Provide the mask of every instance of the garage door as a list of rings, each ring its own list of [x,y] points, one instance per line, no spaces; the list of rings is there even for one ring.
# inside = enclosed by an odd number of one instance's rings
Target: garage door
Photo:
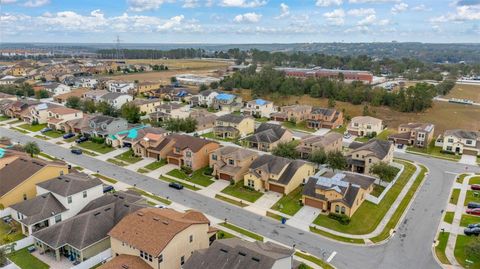
[[[168,163],[170,164],[179,165],[179,160],[177,159],[172,158],[168,158]]]
[[[463,154],[475,156],[477,156],[477,151],[467,149],[463,149]]]
[[[273,185],[275,184],[270,184],[269,186],[269,190],[272,191],[276,192],[281,193],[283,194],[284,192],[284,188],[283,186]]]
[[[311,206],[316,208],[323,209],[323,202],[308,198],[305,198],[305,205]]]
[[[231,180],[232,177],[230,175],[222,173],[220,173],[219,176],[220,179],[227,180]]]

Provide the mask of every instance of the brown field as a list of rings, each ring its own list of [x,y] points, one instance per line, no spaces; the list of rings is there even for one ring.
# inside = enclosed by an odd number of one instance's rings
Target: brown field
[[[472,100],[476,102],[480,102],[480,85],[455,84],[457,85],[454,88],[445,98],[461,98],[468,99]]]
[[[447,129],[462,128],[472,130],[480,130],[480,107],[476,106],[455,104],[444,102],[434,102],[434,106],[423,113],[404,113],[393,110],[387,107],[370,107],[370,112],[376,117],[383,119],[386,125],[392,128],[397,128],[399,124],[411,122],[430,122],[435,124],[435,133],[439,134]],[[326,107],[328,103],[328,99],[312,98],[306,95],[302,96],[291,96],[285,97],[272,95],[262,97],[273,101],[276,105],[280,106],[292,104],[305,104],[322,107]],[[341,110],[345,109],[345,113],[351,117],[362,115],[363,109],[363,105],[353,105],[349,103],[336,101],[336,108]],[[240,93],[244,99],[244,101],[251,100],[250,90],[242,90]]]
[[[231,62],[211,60],[189,59],[133,59],[131,60],[126,60],[127,64],[158,64],[158,65],[162,64],[166,65],[170,69],[182,69],[186,70],[191,69],[195,70],[196,69],[224,69],[229,66],[235,63]]]

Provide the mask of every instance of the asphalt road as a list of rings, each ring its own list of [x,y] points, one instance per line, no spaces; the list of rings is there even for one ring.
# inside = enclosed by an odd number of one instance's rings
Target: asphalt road
[[[399,154],[395,156],[422,163],[429,168],[430,173],[395,236],[385,244],[370,247],[349,245],[332,241],[311,233],[307,233],[287,225],[282,225],[274,220],[267,217],[263,217],[226,203],[186,190],[179,191],[168,188],[167,183],[140,174],[84,155],[79,156],[71,154],[69,150],[42,140],[30,137],[8,129],[0,128],[0,136],[10,137],[15,142],[24,143],[28,141],[35,140],[44,152],[75,164],[117,179],[121,181],[169,198],[174,201],[220,219],[228,218],[230,222],[292,247],[294,243],[298,249],[304,250],[318,256],[328,258],[333,251],[338,252],[331,263],[338,268],[389,268],[420,268],[424,269],[433,268],[440,268],[432,256],[431,248],[438,225],[441,218],[441,210],[445,208],[451,187],[455,176],[452,172],[457,173],[464,172],[466,166],[452,162],[410,154]],[[480,171],[478,167],[471,167],[467,170],[471,172]]]

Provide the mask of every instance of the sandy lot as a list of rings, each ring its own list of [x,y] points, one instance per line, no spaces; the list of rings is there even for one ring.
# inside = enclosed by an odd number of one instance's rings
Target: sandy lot
[[[472,100],[476,102],[480,102],[480,85],[457,84],[454,88],[446,97],[447,98],[463,98]]]

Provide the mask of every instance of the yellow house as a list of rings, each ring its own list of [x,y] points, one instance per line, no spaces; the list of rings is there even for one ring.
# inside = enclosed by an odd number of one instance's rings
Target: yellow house
[[[132,103],[139,108],[141,114],[148,114],[152,113],[156,111],[155,107],[159,106],[163,103],[162,102],[160,99],[140,99],[138,98],[132,101]]]
[[[137,83],[136,88],[136,90],[137,94],[151,91],[156,90],[160,88],[161,84],[160,82],[151,82],[145,81],[147,82],[143,82]]]
[[[394,147],[392,142],[388,141],[375,139],[372,139],[365,143],[353,142],[349,145],[349,150],[347,154],[346,154],[348,166],[351,171],[361,173],[370,174],[370,170],[373,165],[377,163],[382,162],[389,164],[393,161],[393,157]]]
[[[243,137],[254,132],[255,124],[253,117],[233,114],[229,114],[218,117],[215,122],[215,126],[213,129],[215,136],[225,139],[226,138],[235,139],[233,138]]]
[[[65,163],[56,161],[50,162],[23,156],[19,156],[18,158],[7,164],[0,170],[0,203],[5,207],[15,204],[28,199],[36,197],[36,184],[58,176],[68,173],[68,168]]]
[[[10,74],[13,76],[18,77],[22,77],[26,75],[26,68],[19,66],[15,66],[10,69]]]

